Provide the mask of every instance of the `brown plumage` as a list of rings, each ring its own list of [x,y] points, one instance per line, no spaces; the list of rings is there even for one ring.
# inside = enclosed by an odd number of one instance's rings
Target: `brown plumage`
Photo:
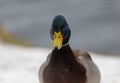
[[[69,46],[68,44],[67,46],[65,46],[59,50],[60,51],[54,49],[50,55],[49,55],[47,60],[46,63],[43,64],[39,72],[39,75],[40,83],[100,83],[100,73],[97,67],[93,62],[89,54],[85,52],[79,50],[75,50],[73,52]],[[85,61],[88,60],[88,62],[84,63],[84,61]],[[88,67],[90,72],[88,72],[88,68],[87,70]],[[87,67],[85,65],[85,64],[89,66]],[[91,75],[87,75],[88,73]],[[91,62],[88,64],[86,63]],[[91,69],[91,67],[92,67],[94,68]],[[90,76],[92,77],[87,77],[89,76],[92,75]]]

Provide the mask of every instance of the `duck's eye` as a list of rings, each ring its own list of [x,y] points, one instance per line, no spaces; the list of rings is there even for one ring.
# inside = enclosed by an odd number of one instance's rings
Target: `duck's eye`
[[[65,27],[64,23],[62,26],[63,27]]]
[[[61,38],[59,34],[58,38],[60,39]]]

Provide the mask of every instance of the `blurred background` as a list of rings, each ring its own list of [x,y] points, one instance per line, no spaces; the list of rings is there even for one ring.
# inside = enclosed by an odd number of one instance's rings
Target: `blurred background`
[[[71,38],[70,41],[71,47],[77,49],[82,49],[88,51],[99,53],[105,53],[120,54],[120,0],[56,0],[49,0],[51,1],[43,0],[0,0],[0,23],[1,21],[0,28],[0,41],[15,44],[26,46],[35,46],[40,47],[51,48],[51,40],[49,35],[49,31],[51,27],[54,16],[59,15],[59,14],[65,16],[66,19],[72,32]]]

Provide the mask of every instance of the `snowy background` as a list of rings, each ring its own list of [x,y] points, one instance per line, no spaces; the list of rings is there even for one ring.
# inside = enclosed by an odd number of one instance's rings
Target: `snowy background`
[[[45,61],[48,54],[51,50],[50,49],[40,48],[26,48],[15,46],[14,46],[3,44],[0,43],[0,83],[39,83],[38,76],[38,74],[39,68],[44,61]],[[120,83],[120,57],[114,55],[114,56],[103,55],[99,54],[90,53],[93,59],[100,69],[102,78],[101,81],[101,83]]]
[[[0,28],[0,83],[39,83],[38,78],[38,74],[39,68],[44,61],[45,61],[48,54],[51,50],[51,40],[49,34],[49,29],[51,28],[51,24],[54,16],[60,14],[64,15],[67,20],[69,25],[72,32],[71,38],[70,41],[71,47],[77,49],[82,49],[90,52],[91,55],[93,59],[100,69],[102,78],[100,83],[120,83],[120,0],[58,0],[60,1],[52,0],[48,1],[44,0],[0,0],[0,24],[2,21],[5,31],[9,32],[8,33],[8,34],[4,36],[6,40],[10,40],[13,44],[14,43],[20,42],[22,44],[26,45],[26,43],[13,39],[15,38],[27,41],[31,44],[31,43],[37,46],[38,47],[25,47],[12,45],[3,43],[1,32],[1,25]]]
[[[27,41],[29,41],[38,46],[47,47],[51,48],[51,44],[50,42],[51,40],[49,34],[49,29],[51,28],[51,24],[54,16],[61,14],[66,18],[71,29],[72,33],[70,43],[71,41],[71,46],[74,48],[80,48],[85,50],[90,51],[101,53],[115,53],[119,54],[120,52],[120,4],[120,0],[62,0],[58,1],[54,0],[46,1],[48,0],[0,0],[0,19],[4,24],[6,29],[12,34],[18,38],[23,39]]]

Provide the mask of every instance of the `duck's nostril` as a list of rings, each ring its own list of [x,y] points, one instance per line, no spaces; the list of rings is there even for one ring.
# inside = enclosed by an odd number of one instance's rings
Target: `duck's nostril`
[[[58,36],[59,39],[62,37]]]

